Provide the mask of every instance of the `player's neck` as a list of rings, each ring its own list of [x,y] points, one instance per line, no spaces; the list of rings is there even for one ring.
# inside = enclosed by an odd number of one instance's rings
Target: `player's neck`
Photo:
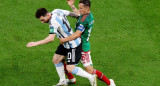
[[[84,15],[89,14],[91,12],[89,11],[88,11],[83,14]]]

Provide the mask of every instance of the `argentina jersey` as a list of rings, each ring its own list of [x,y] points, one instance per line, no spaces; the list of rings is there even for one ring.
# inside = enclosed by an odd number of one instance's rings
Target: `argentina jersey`
[[[66,17],[67,16],[69,15],[69,11],[58,9],[56,9],[52,11],[51,15],[52,15],[50,20],[49,23],[50,30],[50,34],[56,34],[57,36],[57,38],[64,38],[70,36],[72,33],[73,35],[73,31],[72,28],[71,28],[69,23]],[[72,48],[76,48],[81,42],[81,38],[78,37],[78,38],[71,41],[65,42],[63,45],[64,47],[68,49]]]

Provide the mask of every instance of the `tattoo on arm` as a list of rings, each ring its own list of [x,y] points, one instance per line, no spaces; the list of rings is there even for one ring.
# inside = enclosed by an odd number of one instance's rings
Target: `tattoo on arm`
[[[76,7],[74,5],[70,7],[72,8],[70,9],[72,9],[74,13],[80,14]]]
[[[69,16],[78,18],[80,15],[72,12],[69,12]]]
[[[77,9],[73,6],[71,7],[72,9],[73,10]]]

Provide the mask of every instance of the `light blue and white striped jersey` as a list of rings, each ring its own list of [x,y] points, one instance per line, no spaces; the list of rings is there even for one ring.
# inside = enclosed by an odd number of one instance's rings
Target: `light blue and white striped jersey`
[[[57,34],[57,38],[64,38],[70,36],[72,33],[73,35],[73,31],[72,28],[71,28],[69,23],[66,17],[69,15],[69,11],[58,9],[56,9],[52,11],[51,14],[51,18],[49,22],[50,32],[50,34]],[[81,42],[81,38],[78,37],[78,38],[68,42],[64,43],[63,46],[68,49],[77,47]]]

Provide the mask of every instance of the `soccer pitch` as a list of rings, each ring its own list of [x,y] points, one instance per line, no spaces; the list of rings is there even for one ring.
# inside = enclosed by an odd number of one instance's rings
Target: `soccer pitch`
[[[114,79],[117,86],[160,86],[160,0],[95,0],[91,0],[91,12],[93,13],[95,22],[92,31],[90,39],[91,47],[91,54],[94,65],[95,68],[101,71],[109,78]],[[31,41],[37,41],[43,39],[48,36],[49,31],[48,24],[43,24],[35,18],[35,12],[39,7],[44,7],[51,11],[56,8],[68,10],[72,11],[65,0],[0,0],[0,86],[51,86],[58,83],[59,79],[54,65],[52,62],[52,58],[56,49],[59,44],[59,40],[57,39],[53,42],[48,44],[29,48],[26,47],[26,44]],[[90,86],[89,81],[85,79],[78,76],[74,76],[78,79],[76,85],[72,84],[71,86]],[[77,20],[70,17],[68,18],[73,29],[76,21]],[[106,86],[106,84],[98,80],[98,86]],[[75,1],[75,6],[78,7],[78,0]],[[82,67],[81,62],[78,66]]]

